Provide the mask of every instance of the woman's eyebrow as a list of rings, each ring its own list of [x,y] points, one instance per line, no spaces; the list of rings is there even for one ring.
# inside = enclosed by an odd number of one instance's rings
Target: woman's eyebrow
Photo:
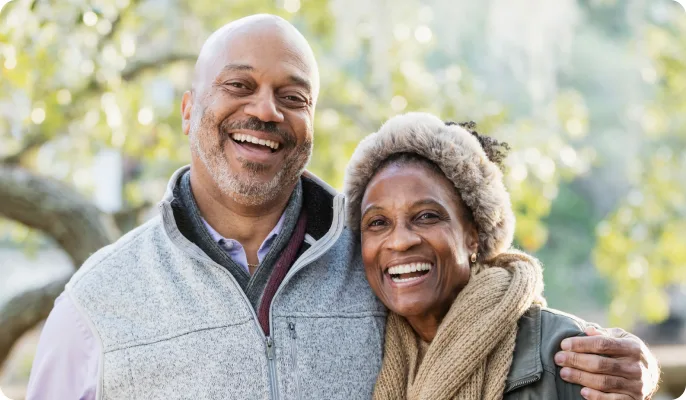
[[[373,211],[378,211],[383,210],[383,207],[376,205],[371,205],[367,207],[363,210],[363,212],[361,218],[362,219],[369,213]]]
[[[417,201],[413,203],[413,206],[429,206],[427,205],[438,206],[442,208],[443,208],[443,205],[438,201],[432,198],[425,198]]]

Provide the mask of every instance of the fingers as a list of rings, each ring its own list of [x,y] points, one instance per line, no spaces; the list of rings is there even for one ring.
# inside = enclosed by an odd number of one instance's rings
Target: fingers
[[[598,336],[603,335],[607,336],[611,336],[613,335],[608,335],[608,333],[605,329],[601,328],[597,328],[592,326],[588,326],[585,330],[586,335],[591,336]]]
[[[579,370],[591,373],[618,376],[633,380],[641,380],[643,372],[639,362],[633,362],[595,355],[562,351],[557,353],[554,358],[557,365],[561,367],[570,367]]]
[[[616,338],[622,338],[631,337],[632,335],[626,331],[620,328],[597,328],[593,326],[590,326],[585,329],[585,333],[589,336],[594,336],[603,335]]]
[[[635,381],[620,377],[608,375],[603,375],[593,374],[575,369],[566,367],[561,369],[560,374],[563,380],[605,393],[623,394],[632,399],[642,399],[642,385],[640,381]]]
[[[640,344],[630,338],[615,338],[601,335],[596,336],[578,337],[567,338],[562,341],[561,346],[562,350],[579,353],[598,354],[620,357],[627,357],[640,359],[642,353]]]
[[[622,394],[606,393],[601,392],[590,388],[583,388],[581,391],[581,395],[587,400],[633,400],[633,398],[627,395]]]

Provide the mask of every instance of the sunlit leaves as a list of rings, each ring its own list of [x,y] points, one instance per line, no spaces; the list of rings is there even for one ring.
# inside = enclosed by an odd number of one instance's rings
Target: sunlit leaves
[[[616,323],[630,324],[640,317],[652,322],[659,322],[668,316],[669,303],[663,290],[673,284],[686,284],[686,195],[683,190],[686,174],[686,122],[683,114],[686,109],[686,91],[678,90],[684,85],[683,78],[686,74],[685,39],[686,26],[681,19],[674,24],[674,31],[663,27],[648,27],[645,40],[656,69],[657,95],[656,102],[645,107],[641,121],[647,140],[646,147],[650,150],[642,157],[634,161],[632,180],[634,187],[619,207],[598,229],[598,244],[594,257],[599,270],[613,281],[614,287],[611,313]]]

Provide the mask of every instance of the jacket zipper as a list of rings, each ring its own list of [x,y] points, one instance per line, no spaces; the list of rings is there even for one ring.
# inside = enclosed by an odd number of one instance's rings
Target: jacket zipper
[[[297,336],[294,322],[289,322],[288,326],[290,331],[291,343],[291,368],[293,369],[293,373],[295,382],[295,399],[301,399],[300,390],[300,383],[298,366],[297,361]]]
[[[279,398],[278,393],[278,389],[276,375],[275,349],[273,340],[271,336],[266,336],[266,352],[268,360],[270,379],[270,388],[271,396],[272,400],[276,400]]]
[[[536,382],[540,380],[540,376],[534,376],[534,377],[517,382],[510,388],[503,393],[506,394],[520,388]]]

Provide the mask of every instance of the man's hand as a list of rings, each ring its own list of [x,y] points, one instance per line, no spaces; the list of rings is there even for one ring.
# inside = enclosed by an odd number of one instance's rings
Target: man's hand
[[[602,331],[591,327],[586,329],[587,337],[576,337],[564,339],[561,344],[562,351],[556,354],[555,361],[558,366],[563,367],[560,374],[565,381],[583,386],[581,393],[586,400],[640,400],[649,398],[657,388],[659,377],[659,369],[656,360],[641,340],[619,328],[614,328]]]

